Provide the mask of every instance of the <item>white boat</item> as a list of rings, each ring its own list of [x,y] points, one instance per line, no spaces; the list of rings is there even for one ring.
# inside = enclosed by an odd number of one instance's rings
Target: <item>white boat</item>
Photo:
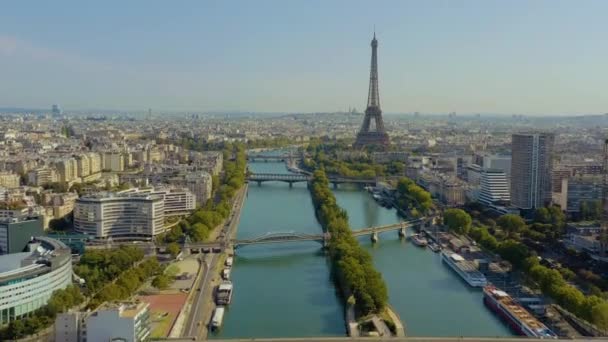
[[[221,306],[218,306],[214,311],[214,313],[211,322],[211,328],[212,330],[216,330],[220,328],[223,322],[224,312],[225,314],[225,308]]]
[[[231,270],[230,268],[227,268],[223,269],[222,274],[222,278],[225,280],[229,280],[230,278],[230,274]]]
[[[231,267],[233,264],[233,257],[228,257],[225,261],[225,265],[229,267]]]
[[[232,294],[233,290],[233,286],[231,282],[229,281],[223,281],[217,286],[216,297],[216,304],[219,305],[227,305],[231,303]]]
[[[437,243],[433,242],[430,242],[428,246],[433,252],[438,253],[441,249],[441,248]]]
[[[487,279],[482,273],[477,270],[475,263],[466,260],[460,255],[449,250],[445,250],[441,252],[442,260],[454,270],[464,280],[472,287],[482,287],[487,285]]]

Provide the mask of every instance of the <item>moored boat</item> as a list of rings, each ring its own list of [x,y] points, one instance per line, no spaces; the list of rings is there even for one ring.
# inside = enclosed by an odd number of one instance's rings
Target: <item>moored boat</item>
[[[223,281],[217,286],[216,297],[216,304],[219,305],[227,305],[231,303],[232,294],[233,290],[233,286],[232,282],[228,281]]]
[[[429,249],[434,252],[437,253],[441,251],[441,247],[436,243],[434,242],[432,242],[428,244]]]
[[[441,254],[442,254],[442,260],[456,272],[464,280],[472,287],[482,287],[487,285],[487,279],[482,273],[478,271],[477,267],[474,262],[469,261],[465,259],[460,255],[450,250],[443,250]]]
[[[233,257],[229,256],[225,261],[225,266],[231,267],[233,263]]]
[[[231,270],[230,268],[227,268],[223,269],[222,274],[222,278],[225,280],[229,280],[230,278],[230,274]]]
[[[428,240],[419,234],[415,234],[411,236],[411,239],[414,244],[420,247],[426,247],[428,244]]]
[[[214,330],[218,330],[221,326],[223,322],[224,312],[225,314],[225,308],[221,306],[218,306],[214,311],[211,322],[211,329]]]
[[[523,336],[542,338],[557,338],[557,335],[532,315],[505,292],[491,285],[484,286],[484,304],[499,315],[510,327],[515,332]]]

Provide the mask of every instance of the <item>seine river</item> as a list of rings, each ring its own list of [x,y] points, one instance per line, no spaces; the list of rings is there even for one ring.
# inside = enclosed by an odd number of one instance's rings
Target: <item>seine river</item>
[[[342,336],[346,333],[342,305],[331,279],[328,261],[319,244],[312,242],[270,245],[246,246],[237,250],[232,277],[234,288],[233,300],[226,314],[222,330],[212,337],[230,338]],[[401,317],[410,336],[511,336],[510,331],[483,305],[481,291],[469,288],[460,278],[441,262],[439,255],[398,238],[397,232],[381,233],[379,243],[372,245],[368,237],[361,237],[361,244],[371,252],[377,269],[382,272],[389,289],[389,301]],[[317,234],[322,231],[315,218],[311,199],[305,184],[294,184],[292,189],[286,183],[268,182],[259,186],[254,183],[250,184],[248,195],[243,209],[237,238],[250,238],[270,232],[297,232]],[[348,211],[352,229],[393,223],[399,220],[395,211],[381,207],[362,189],[341,185],[335,192],[339,205]],[[257,172],[286,173],[285,163],[249,163],[250,171]]]

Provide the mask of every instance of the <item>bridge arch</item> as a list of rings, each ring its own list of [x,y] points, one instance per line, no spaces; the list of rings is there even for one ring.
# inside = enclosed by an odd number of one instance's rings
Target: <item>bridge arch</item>
[[[248,239],[237,240],[233,240],[233,245],[235,249],[241,247],[249,245],[262,244],[282,243],[287,242],[296,242],[311,241],[319,243],[324,245],[326,238],[326,234],[319,234],[315,235],[296,232],[270,232],[263,235]]]

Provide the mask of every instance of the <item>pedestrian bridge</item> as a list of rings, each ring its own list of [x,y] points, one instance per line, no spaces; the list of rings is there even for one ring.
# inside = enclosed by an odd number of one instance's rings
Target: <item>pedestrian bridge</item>
[[[297,174],[293,173],[289,174],[271,173],[250,173],[247,177],[248,182],[249,181],[257,182],[259,186],[262,182],[273,181],[279,181],[289,183],[291,187],[292,183],[304,182],[309,182],[312,178],[312,176],[304,174]],[[353,178],[334,176],[328,177],[329,182],[335,185],[344,183],[374,185],[377,183],[377,178],[371,178],[367,179],[361,178]]]

